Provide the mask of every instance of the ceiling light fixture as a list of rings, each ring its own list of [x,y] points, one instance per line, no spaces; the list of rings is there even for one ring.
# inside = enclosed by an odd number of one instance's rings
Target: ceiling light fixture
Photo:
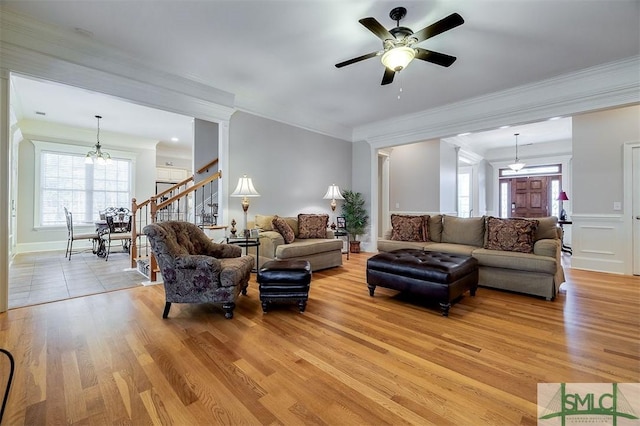
[[[510,164],[508,167],[515,172],[518,172],[526,165],[520,161],[518,157],[518,137],[519,133],[515,133],[514,135],[516,140],[515,143],[515,159],[514,163]]]
[[[411,61],[415,58],[416,53],[414,49],[406,46],[399,46],[391,49],[387,51],[382,55],[381,62],[389,69],[393,71],[398,72],[402,70],[408,66]]]
[[[93,164],[95,159],[98,164],[102,165],[107,164],[111,164],[112,162],[110,154],[101,150],[101,146],[99,138],[100,130],[99,122],[102,117],[96,114],[97,122],[97,142],[95,146],[95,151],[89,151],[86,155],[85,160],[85,164]]]

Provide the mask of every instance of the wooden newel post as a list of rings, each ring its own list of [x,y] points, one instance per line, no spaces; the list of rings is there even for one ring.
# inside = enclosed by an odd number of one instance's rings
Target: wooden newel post
[[[152,250],[149,254],[149,277],[151,282],[155,282],[157,277],[156,271],[157,269],[157,262]],[[157,196],[153,196],[149,198],[150,210],[150,215],[151,223],[156,223],[157,205]]]
[[[130,260],[131,268],[137,268],[137,260],[138,256],[137,251],[137,214],[138,206],[136,200],[136,198],[132,198],[131,211],[132,218],[131,219],[131,231],[130,229],[132,239],[130,245]]]

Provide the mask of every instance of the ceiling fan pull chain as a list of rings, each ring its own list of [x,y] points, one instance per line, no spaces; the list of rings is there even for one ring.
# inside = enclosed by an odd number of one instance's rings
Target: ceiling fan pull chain
[[[402,73],[398,72],[398,78],[397,80],[399,84],[399,89],[397,99],[399,100],[401,99],[401,95],[403,91],[402,84],[402,79],[401,74]]]

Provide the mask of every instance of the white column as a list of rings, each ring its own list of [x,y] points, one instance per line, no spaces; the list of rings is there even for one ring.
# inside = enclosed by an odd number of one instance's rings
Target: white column
[[[10,98],[9,100],[10,87],[9,72],[6,70],[0,70],[0,312],[5,312],[8,308],[8,296],[9,242],[8,238],[10,214],[9,199],[10,171],[10,122],[9,118],[10,110]]]

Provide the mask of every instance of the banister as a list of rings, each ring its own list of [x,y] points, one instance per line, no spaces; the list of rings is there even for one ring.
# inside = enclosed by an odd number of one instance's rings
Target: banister
[[[188,188],[182,192],[166,200],[161,203],[157,204],[156,209],[157,211],[165,207],[190,193],[219,178],[221,178],[221,171],[219,171],[207,178]]]
[[[215,158],[215,159],[208,163],[207,164],[196,171],[197,174],[200,174],[206,171],[214,165],[219,162],[218,158]]]
[[[158,193],[154,196],[159,199],[160,198],[165,194],[172,191],[182,186],[187,184],[189,182],[194,180],[193,176],[190,176],[182,181],[175,184],[159,193]]]
[[[221,178],[222,174],[219,170],[213,175],[182,190],[181,192],[158,204],[158,200],[165,194],[173,190],[178,189],[193,180],[193,176],[188,178],[168,189],[149,198],[149,199],[139,203],[133,197],[132,202],[131,214],[133,215],[131,232],[132,234],[132,241],[130,247],[130,253],[131,267],[136,269],[140,248],[137,243],[139,229],[144,226],[141,209],[146,208],[149,210],[144,213],[145,218],[153,223],[157,221],[157,212],[194,192],[215,180]],[[143,246],[147,252],[149,259],[149,278],[152,282],[156,280],[156,276],[157,262],[153,254],[149,252],[147,247]],[[217,159],[212,164],[217,163]]]

